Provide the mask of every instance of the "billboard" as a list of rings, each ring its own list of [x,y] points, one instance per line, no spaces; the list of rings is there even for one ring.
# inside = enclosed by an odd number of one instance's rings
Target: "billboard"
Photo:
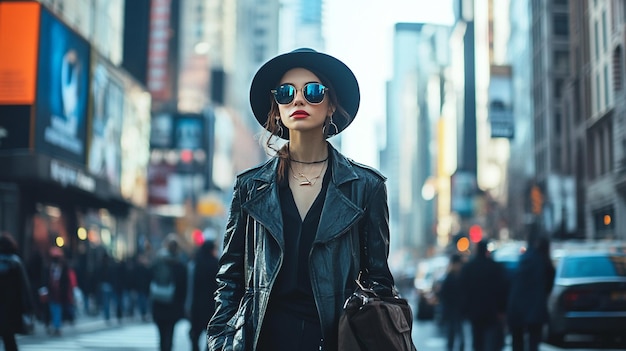
[[[206,189],[207,183],[207,123],[205,115],[190,113],[162,113],[153,116],[150,139],[150,143],[152,148],[148,170],[149,196],[149,204],[154,206],[163,205],[183,205],[187,200],[195,199]]]
[[[115,187],[119,187],[120,183],[121,163],[121,144],[122,124],[124,116],[125,90],[124,83],[113,66],[100,56],[94,54],[92,73],[92,82],[90,92],[92,101],[91,120],[87,133],[89,142],[87,162],[87,168],[91,174],[105,179]]]
[[[126,82],[125,108],[121,140],[121,169],[120,190],[123,197],[136,205],[143,206],[147,205],[148,195],[148,177],[147,172],[149,160],[150,117],[151,99],[149,93],[135,82],[130,80]]]
[[[32,105],[35,100],[35,96],[37,57],[37,49],[39,30],[40,4],[33,2],[0,2],[0,54],[0,75],[0,105]]]
[[[88,42],[77,34],[42,7],[39,36],[40,40],[38,59],[38,74],[36,96],[36,123],[35,148],[39,151],[47,154],[83,165],[85,161],[85,145],[87,112],[89,92],[89,78],[90,48]]]

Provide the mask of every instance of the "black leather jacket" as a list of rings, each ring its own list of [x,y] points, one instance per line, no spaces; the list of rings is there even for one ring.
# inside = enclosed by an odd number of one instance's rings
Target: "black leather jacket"
[[[237,177],[225,235],[223,251],[217,276],[216,311],[208,326],[208,340],[209,350],[255,350],[271,292],[283,260],[284,242],[278,185],[276,181],[278,158],[273,158],[261,166],[248,170]],[[356,279],[360,270],[361,238],[365,241],[367,262],[362,265],[369,271],[371,279],[389,288],[393,286],[393,279],[388,266],[389,234],[387,196],[384,177],[373,169],[354,162],[346,158],[331,146],[332,175],[327,191],[318,229],[309,257],[311,282],[324,337],[324,350],[336,350],[338,321],[346,298],[354,291]]]

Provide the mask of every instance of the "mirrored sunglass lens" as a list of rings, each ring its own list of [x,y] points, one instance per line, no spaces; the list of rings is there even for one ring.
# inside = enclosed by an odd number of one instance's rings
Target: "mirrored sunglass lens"
[[[290,103],[293,99],[295,94],[295,89],[293,86],[289,85],[280,85],[276,90],[275,94],[276,101],[280,104],[286,104]]]
[[[311,103],[318,103],[322,102],[323,98],[324,98],[325,88],[322,84],[316,83],[309,83],[311,84],[307,84],[304,88],[304,95],[307,100]]]

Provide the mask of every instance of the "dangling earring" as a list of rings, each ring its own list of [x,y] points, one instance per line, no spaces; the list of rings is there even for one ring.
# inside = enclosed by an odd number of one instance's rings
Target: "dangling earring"
[[[276,124],[278,128],[278,130],[276,134],[279,138],[282,138],[284,133],[280,118],[276,118]]]
[[[324,135],[329,136],[333,136],[339,133],[339,131],[337,125],[333,122],[332,115],[329,118],[328,123],[326,123],[323,127],[323,131]],[[330,127],[327,131],[326,129],[327,125],[328,126],[332,126],[333,129],[334,127],[334,131],[333,133]]]

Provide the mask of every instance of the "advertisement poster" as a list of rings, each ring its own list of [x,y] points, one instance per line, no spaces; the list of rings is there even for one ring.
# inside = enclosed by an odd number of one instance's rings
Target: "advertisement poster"
[[[178,115],[175,121],[175,139],[176,143],[175,148],[181,150],[185,149],[194,150],[204,149],[203,130],[203,115]]]
[[[119,187],[121,170],[121,138],[125,99],[125,90],[123,81],[117,77],[116,72],[105,60],[99,57],[95,57],[93,65],[93,72],[91,89],[92,103],[93,107],[89,131],[89,148],[87,162],[89,172],[94,175],[108,180],[109,183],[115,187]]]
[[[39,66],[36,106],[36,149],[44,153],[81,164],[85,163],[85,149],[86,125],[88,101],[90,52],[89,43],[47,11],[42,9],[40,31],[40,41],[38,61]]]
[[[148,177],[147,172],[149,160],[150,116],[151,99],[148,92],[136,84],[127,81],[125,110],[122,133],[122,140],[121,177],[120,188],[122,196],[138,206],[146,206],[148,198]]]

